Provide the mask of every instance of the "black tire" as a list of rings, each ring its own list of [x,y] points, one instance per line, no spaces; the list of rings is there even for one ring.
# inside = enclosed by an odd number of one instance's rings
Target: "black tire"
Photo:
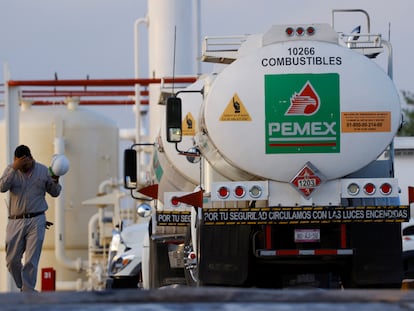
[[[133,276],[133,277],[114,279],[113,280],[111,286],[112,289],[138,289],[139,280],[139,276]]]

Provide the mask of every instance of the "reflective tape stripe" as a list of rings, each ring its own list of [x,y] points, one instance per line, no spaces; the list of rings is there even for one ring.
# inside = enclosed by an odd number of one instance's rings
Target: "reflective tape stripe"
[[[350,249],[315,249],[317,250],[311,249],[307,250],[291,249],[287,249],[285,250],[258,250],[257,252],[258,256],[266,257],[267,256],[271,257],[284,256],[316,256],[331,255],[335,256],[352,255],[354,250]]]

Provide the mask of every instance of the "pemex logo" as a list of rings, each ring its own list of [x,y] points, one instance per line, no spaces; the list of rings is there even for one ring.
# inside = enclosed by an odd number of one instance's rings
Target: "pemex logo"
[[[265,75],[265,118],[266,154],[295,153],[340,153],[340,91],[339,74],[335,73],[312,74],[306,73],[304,74],[285,74]]]
[[[290,106],[285,115],[313,115],[318,111],[319,107],[320,100],[318,94],[317,94],[309,81],[305,85],[299,93],[294,93],[290,100]]]

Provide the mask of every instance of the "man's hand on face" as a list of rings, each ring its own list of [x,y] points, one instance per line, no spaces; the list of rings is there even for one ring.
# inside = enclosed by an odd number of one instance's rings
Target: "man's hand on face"
[[[16,170],[20,170],[24,172],[26,172],[31,169],[33,162],[33,157],[23,156],[19,158],[16,157],[14,158],[13,167]]]

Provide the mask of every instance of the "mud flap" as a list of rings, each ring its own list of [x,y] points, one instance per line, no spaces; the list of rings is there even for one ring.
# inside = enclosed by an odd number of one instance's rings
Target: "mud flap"
[[[355,251],[353,262],[352,275],[353,283],[358,287],[375,287],[379,288],[386,287],[400,287],[403,279],[402,250],[401,231],[401,227],[399,223],[378,224],[370,224],[364,223],[351,225],[352,234],[351,241],[351,246]]]
[[[233,286],[238,285],[243,285],[247,278],[248,274],[249,253],[250,239],[250,226],[246,225],[232,226],[208,226],[202,225],[200,237],[200,247],[199,278],[202,285],[212,285],[216,284]]]

